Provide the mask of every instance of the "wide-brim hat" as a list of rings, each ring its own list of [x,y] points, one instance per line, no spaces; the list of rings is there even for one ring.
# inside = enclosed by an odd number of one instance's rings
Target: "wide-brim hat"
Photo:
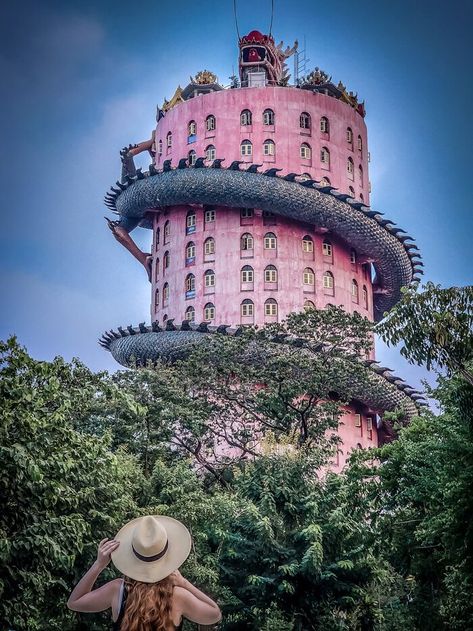
[[[166,577],[181,566],[189,555],[192,543],[189,531],[182,523],[175,519],[167,516],[155,515],[139,517],[124,525],[116,535],[115,540],[120,542],[119,546],[111,555],[112,561],[116,568],[125,575],[137,581],[149,583],[158,582]]]

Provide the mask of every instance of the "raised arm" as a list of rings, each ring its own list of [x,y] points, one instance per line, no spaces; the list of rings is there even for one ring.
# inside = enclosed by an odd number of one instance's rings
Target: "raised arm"
[[[212,625],[220,621],[222,616],[219,606],[214,601],[181,575],[179,571],[175,571],[173,575],[175,587],[175,592],[182,610],[182,616],[193,622],[202,625]]]
[[[103,611],[111,607],[118,593],[120,587],[121,579],[117,579],[108,583],[97,589],[92,591],[93,586],[99,575],[110,562],[110,554],[119,546],[119,542],[112,540],[105,539],[100,542],[98,549],[97,559],[88,571],[82,578],[71,593],[67,603],[68,608],[74,611],[85,612],[96,612]]]

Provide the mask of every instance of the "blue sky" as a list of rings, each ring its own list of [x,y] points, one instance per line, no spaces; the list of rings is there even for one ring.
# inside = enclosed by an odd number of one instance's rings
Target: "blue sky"
[[[0,12],[0,69],[5,92],[1,102],[2,174],[0,249],[0,339],[14,332],[35,358],[78,357],[93,369],[117,369],[112,357],[97,345],[97,339],[105,329],[149,320],[149,286],[139,265],[114,241],[104,222],[103,193],[119,177],[119,148],[148,138],[155,122],[156,105],[172,95],[178,83],[185,86],[191,75],[204,68],[214,71],[224,85],[238,62],[232,1],[144,1],[132,3],[121,0],[41,1],[24,0],[19,6],[6,2]],[[424,257],[426,278],[444,286],[473,284],[471,245],[473,222],[471,198],[472,160],[472,120],[471,25],[473,12],[472,2],[401,1],[395,2],[333,0],[329,3],[301,0],[297,3],[275,0],[274,37],[290,44],[305,37],[310,68],[319,66],[366,100],[371,160],[372,204],[415,237]],[[268,32],[271,0],[237,1],[240,33],[255,29]],[[416,384],[424,372],[406,365],[396,351],[380,348],[379,359]],[[143,231],[137,238],[143,246],[150,241],[150,233]]]

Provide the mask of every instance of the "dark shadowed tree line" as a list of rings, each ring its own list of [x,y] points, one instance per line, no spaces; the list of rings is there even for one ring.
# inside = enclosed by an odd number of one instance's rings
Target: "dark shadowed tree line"
[[[473,478],[472,293],[470,288],[442,290],[429,284],[423,293],[407,292],[379,329],[386,341],[404,344],[403,353],[412,361],[446,368],[430,396],[438,401],[439,415],[426,410],[406,427],[398,426],[398,440],[379,449],[356,452],[342,475],[323,474],[337,447],[336,430],[342,403],[347,403],[369,376],[356,358],[370,350],[372,326],[363,318],[334,309],[293,314],[284,324],[246,332],[240,337],[209,336],[208,343],[197,347],[187,362],[133,371],[94,374],[79,362],[33,360],[14,338],[0,344],[0,629],[106,629],[111,625],[106,615],[79,616],[64,606],[71,589],[93,559],[99,539],[113,535],[123,522],[142,513],[167,513],[187,523],[196,545],[182,572],[216,596],[224,613],[221,630],[311,631],[316,630],[472,629],[473,537]],[[109,568],[102,579],[108,580],[115,570]],[[402,415],[391,415],[394,425]]]

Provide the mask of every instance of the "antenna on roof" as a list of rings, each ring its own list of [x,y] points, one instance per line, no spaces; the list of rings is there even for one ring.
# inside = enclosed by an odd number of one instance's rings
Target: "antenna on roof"
[[[307,74],[307,67],[310,60],[306,54],[306,39],[304,35],[303,42],[303,48],[300,50],[296,50],[294,56],[294,85],[299,85],[303,76]]]
[[[241,38],[240,35],[238,25],[237,13],[236,0],[233,0],[234,17],[235,21],[235,25],[238,38],[239,42]]]
[[[269,32],[269,36],[273,35],[272,34],[272,30],[274,11],[274,0],[272,0],[271,3],[271,18]]]

